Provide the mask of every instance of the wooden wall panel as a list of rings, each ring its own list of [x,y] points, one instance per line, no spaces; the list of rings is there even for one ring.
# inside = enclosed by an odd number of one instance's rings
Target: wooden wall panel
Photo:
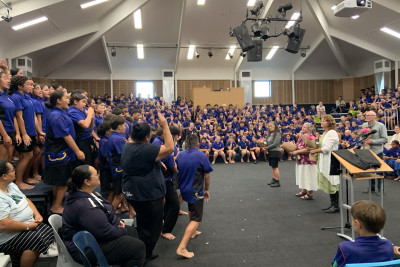
[[[321,101],[326,104],[330,103],[334,103],[335,99],[334,98],[334,80],[299,80],[295,82],[295,103],[300,104],[315,104]]]
[[[187,99],[192,99],[193,95],[192,93],[193,89],[193,88],[197,88],[204,87],[215,89],[224,88],[222,89],[230,88],[231,84],[230,80],[178,80],[177,85],[177,95]]]

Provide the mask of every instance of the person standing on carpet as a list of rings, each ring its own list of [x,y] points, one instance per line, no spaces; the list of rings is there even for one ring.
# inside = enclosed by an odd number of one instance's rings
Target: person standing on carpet
[[[296,144],[296,150],[292,152],[292,155],[297,155],[296,166],[296,185],[298,185],[301,191],[295,195],[304,200],[314,200],[313,191],[318,190],[318,183],[317,174],[318,170],[317,165],[317,161],[313,160],[310,160],[309,151],[302,137],[302,136],[306,135],[310,135],[316,137],[315,129],[311,123],[304,123],[300,135]]]
[[[183,237],[176,251],[177,255],[187,258],[191,258],[194,257],[194,253],[187,250],[187,244],[190,239],[202,233],[196,230],[202,220],[204,201],[208,201],[210,197],[209,193],[210,179],[210,174],[213,170],[210,164],[208,157],[202,152],[198,150],[199,143],[199,139],[197,135],[188,135],[186,141],[187,149],[178,154],[177,161],[179,174],[180,192],[181,190],[182,197],[188,204],[190,222],[185,230]]]
[[[133,142],[126,143],[123,149],[121,157],[121,166],[123,170],[122,189],[125,196],[128,201],[134,208],[136,212],[137,224],[139,238],[146,244],[146,260],[150,261],[159,255],[153,255],[153,251],[162,231],[162,224],[164,207],[163,202],[166,191],[165,183],[161,168],[160,160],[174,152],[174,144],[167,121],[163,115],[158,111],[158,124],[163,130],[164,145],[155,145],[149,144],[150,136],[150,127],[148,123],[144,122],[137,123],[132,127],[131,138]]]
[[[321,121],[321,126],[324,131],[323,135],[319,137],[319,148],[310,150],[310,153],[318,153],[318,184],[320,189],[326,193],[330,195],[330,199],[331,203],[329,207],[322,210],[326,213],[334,213],[339,212],[338,200],[339,192],[338,193],[339,187],[340,179],[338,175],[330,175],[331,159],[331,152],[338,149],[339,142],[339,138],[338,134],[336,130],[336,124],[334,118],[330,115],[323,115]]]
[[[280,187],[280,173],[278,168],[278,164],[280,159],[281,154],[280,147],[282,136],[280,131],[276,122],[271,122],[269,123],[268,124],[268,134],[266,137],[267,146],[266,148],[268,151],[269,166],[271,166],[272,170],[272,180],[267,184],[271,187]]]

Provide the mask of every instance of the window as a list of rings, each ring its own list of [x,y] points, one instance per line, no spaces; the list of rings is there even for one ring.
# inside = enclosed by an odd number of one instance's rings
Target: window
[[[154,96],[154,87],[153,82],[136,82],[136,97],[142,96],[144,98],[153,98]]]
[[[254,84],[254,97],[270,97],[271,95],[271,81],[255,81]]]

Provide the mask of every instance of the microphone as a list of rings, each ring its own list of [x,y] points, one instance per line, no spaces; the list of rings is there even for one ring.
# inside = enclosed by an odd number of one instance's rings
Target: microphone
[[[371,130],[370,132],[362,134],[362,138],[365,139],[369,136],[373,134],[377,133],[377,130]]]

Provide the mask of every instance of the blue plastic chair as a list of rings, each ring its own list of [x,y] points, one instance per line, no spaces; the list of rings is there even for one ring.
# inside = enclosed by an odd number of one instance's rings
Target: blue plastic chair
[[[346,264],[345,267],[383,267],[400,267],[400,259],[398,259],[396,260],[389,261],[383,262],[365,263],[358,263],[350,264]]]
[[[97,259],[99,267],[110,267],[110,266],[107,261],[96,240],[91,233],[90,233],[86,231],[80,231],[73,236],[73,241],[79,250],[81,255],[81,257],[85,267],[90,267],[92,266],[86,256],[85,251],[86,248],[91,248],[94,253]]]

